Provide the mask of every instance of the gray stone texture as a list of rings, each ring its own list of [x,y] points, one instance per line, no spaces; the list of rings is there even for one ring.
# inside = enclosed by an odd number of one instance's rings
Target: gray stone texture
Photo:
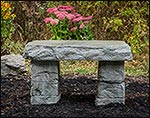
[[[58,81],[57,83],[53,83],[45,81],[46,82],[41,81],[43,82],[39,81],[31,81],[31,87],[32,85],[31,90],[31,95],[34,96],[57,96],[59,94],[58,89]]]
[[[30,91],[31,97],[31,104],[51,104],[55,103],[60,99],[59,88],[59,62],[55,61],[36,61],[32,60],[31,63],[31,93]]]
[[[124,61],[128,60],[132,60],[132,56],[131,49],[129,45],[123,41],[113,40],[96,40],[88,41],[66,40],[41,40],[33,41],[28,43],[25,47],[23,57],[27,59],[31,59],[31,86],[32,84],[31,91],[31,104],[50,104],[57,103],[60,98],[60,95],[58,90],[59,88],[59,61],[62,60],[94,60],[99,61],[98,73],[98,77],[99,81],[95,103],[97,105],[106,105],[106,104],[119,102],[124,104],[125,102],[125,94],[124,71]]]
[[[37,39],[37,41],[33,41],[28,43],[25,48],[24,55],[23,53],[24,58],[29,58],[33,60],[57,60],[55,61],[62,60],[102,60],[100,61],[108,60],[106,61],[132,60],[132,55],[131,51],[130,46],[123,41],[113,40],[96,40],[88,41],[66,40],[43,40],[38,41]]]
[[[106,99],[113,98],[124,98],[125,96],[125,83],[123,82],[120,84],[113,84],[104,82],[100,82],[98,86],[98,90],[97,97],[100,99],[108,98]]]
[[[7,55],[1,56],[1,76],[12,75],[17,75],[21,73],[23,73],[27,71],[26,69],[25,60],[22,56],[23,55],[16,54],[18,55],[14,54],[9,54],[11,55]]]
[[[109,82],[110,84],[110,82],[113,83],[120,83],[124,81],[124,61],[99,61],[98,72],[98,77],[99,81]]]
[[[54,104],[58,102],[60,100],[61,96],[59,95],[57,96],[31,96],[31,104],[34,105],[47,104]]]
[[[97,92],[95,103],[97,105],[105,105],[111,103],[119,102],[124,104],[125,102],[125,91],[124,74],[124,63],[123,61],[115,62],[105,62],[100,61],[99,63],[98,72],[98,76],[99,82]]]
[[[125,104],[125,98],[113,98],[107,99],[109,98],[105,98],[101,99],[96,99],[95,102],[96,107],[97,106],[102,105],[106,105],[110,103],[116,103]]]

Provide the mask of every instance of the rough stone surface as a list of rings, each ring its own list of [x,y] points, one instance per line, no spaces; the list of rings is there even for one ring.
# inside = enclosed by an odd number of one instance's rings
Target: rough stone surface
[[[21,56],[23,55],[19,55],[11,54],[12,55],[7,55],[1,56],[1,76],[5,76],[9,74],[11,75],[15,75],[26,72],[26,70],[25,59]]]
[[[95,103],[97,105],[105,105],[111,103],[119,102],[124,104],[125,102],[125,91],[124,74],[124,61],[111,61],[113,62],[105,61],[99,61],[98,73],[98,77],[99,81],[97,93]]]
[[[38,61],[32,60],[31,65],[31,76],[35,76],[33,75],[36,74],[43,72],[48,73],[54,73],[58,74],[59,72],[59,62],[57,61]]]
[[[117,83],[115,84],[103,82],[99,82],[97,96],[96,94],[96,99],[95,101],[96,105],[105,105],[111,103],[117,102],[122,103],[124,104],[125,96],[125,83],[123,82],[119,84]]]
[[[59,88],[58,84],[59,78],[59,62],[55,61],[36,61],[32,60],[31,65],[31,93],[30,91],[31,97],[31,104],[49,104],[56,103],[59,99],[60,98],[59,91],[58,92]]]
[[[112,84],[104,82],[100,82],[98,87],[98,91],[97,96],[99,98],[124,98],[125,96],[125,83],[123,82],[120,84]]]
[[[57,41],[53,40],[39,40],[41,41],[36,41],[30,42],[25,46],[25,50],[23,56],[25,57],[23,58],[28,58],[34,60],[98,60],[105,61],[103,60],[111,61],[128,60],[132,60],[132,55],[131,51],[130,46],[123,41],[113,40],[108,40],[104,41],[100,40],[84,41],[68,40],[61,40]]]
[[[112,83],[120,83],[124,81],[124,61],[117,61],[107,62],[109,61],[105,62],[99,61],[98,73],[98,77],[99,81],[102,81]]]
[[[125,94],[124,71],[124,61],[127,60],[132,60],[132,55],[130,46],[123,41],[111,40],[102,41],[102,40],[83,41],[69,40],[65,41],[65,40],[58,41],[50,40],[42,40],[40,41],[36,41],[30,42],[26,45],[23,57],[27,59],[31,59],[32,60],[31,71],[31,104],[51,104],[56,103],[60,99],[60,95],[58,90],[59,72],[59,61],[62,60],[95,60],[99,61],[99,68],[98,73],[99,83],[96,97],[95,102],[96,105],[105,105],[111,103],[117,102],[125,104]]]
[[[97,98],[95,101],[95,105],[97,106],[102,105],[106,105],[110,103],[118,103],[125,104],[125,98],[116,98],[112,99],[114,98],[108,98],[110,99],[106,98],[101,99]]]
[[[54,104],[58,102],[60,100],[61,96],[62,95],[57,95],[59,96],[31,96],[31,104],[35,105],[46,104]]]
[[[58,91],[58,81],[54,83],[49,82],[45,81],[46,82],[41,81],[43,82],[39,81],[31,81],[31,87],[32,85],[31,91],[31,95],[34,96],[57,96],[59,94]]]

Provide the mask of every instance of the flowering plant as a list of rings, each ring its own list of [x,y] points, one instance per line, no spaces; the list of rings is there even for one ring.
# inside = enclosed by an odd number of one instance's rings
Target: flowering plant
[[[12,13],[13,9],[13,8],[10,3],[9,1],[1,1],[1,46],[2,44],[1,49],[1,54],[8,52],[8,49],[10,52],[10,47],[14,47],[12,40],[11,41],[12,34],[15,29],[12,22],[16,16],[16,15]]]
[[[14,28],[12,22],[16,16],[15,14],[12,14],[12,8],[10,3],[6,1],[1,1],[1,33],[2,39],[3,41],[7,39],[10,39],[11,37],[11,35],[14,30]]]
[[[74,7],[70,6],[58,5],[60,6],[56,7],[48,8],[47,11],[50,15],[50,17],[45,18],[44,21],[50,28],[52,35],[51,39],[54,40],[62,40],[60,39],[67,40],[73,39],[82,40],[89,40],[93,39],[93,35],[92,35],[90,27],[88,27],[87,23],[88,23],[91,18],[92,20],[92,16],[85,17],[75,11]]]

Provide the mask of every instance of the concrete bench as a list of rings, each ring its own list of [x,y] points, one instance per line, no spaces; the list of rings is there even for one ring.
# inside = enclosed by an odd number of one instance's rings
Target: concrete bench
[[[58,90],[59,88],[59,61],[62,60],[95,60],[99,62],[98,71],[98,75],[99,83],[95,100],[95,104],[98,105],[106,105],[106,104],[119,102],[124,104],[125,103],[125,99],[124,66],[124,61],[128,60],[132,60],[132,55],[131,51],[130,46],[123,41],[111,40],[96,40],[88,41],[66,40],[58,40],[60,41],[52,40],[39,40],[41,41],[36,40],[38,41],[33,41],[28,43],[25,47],[25,51],[24,52],[23,57],[27,59],[31,59],[31,86],[32,84],[31,91],[31,104],[53,104],[58,102],[61,97],[61,96]]]

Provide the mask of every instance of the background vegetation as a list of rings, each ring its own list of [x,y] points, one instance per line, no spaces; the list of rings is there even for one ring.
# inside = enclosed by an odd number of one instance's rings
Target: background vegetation
[[[129,74],[148,76],[149,72],[149,1],[57,1],[12,1],[9,3],[13,6],[12,9],[12,14],[15,14],[16,16],[13,21],[14,30],[7,40],[2,36],[1,47],[1,55],[12,53],[18,53],[22,54],[25,44],[30,41],[35,40],[47,40],[51,38],[51,33],[49,29],[46,25],[43,20],[47,15],[46,11],[48,7],[57,6],[60,4],[65,5],[71,5],[75,7],[76,11],[80,13],[85,16],[91,15],[93,16],[92,21],[90,25],[93,34],[96,40],[123,40],[131,46],[133,55],[134,57],[132,62],[126,62],[125,67],[126,73]],[[61,64],[61,74],[71,73],[76,72],[74,73],[89,74],[96,74],[97,62],[93,61],[83,61],[79,62],[73,61],[69,62],[63,61]],[[1,26],[1,34],[4,33]],[[1,17],[1,25],[2,21],[3,17]],[[3,16],[2,11],[0,16]],[[7,42],[9,38],[9,43]]]

